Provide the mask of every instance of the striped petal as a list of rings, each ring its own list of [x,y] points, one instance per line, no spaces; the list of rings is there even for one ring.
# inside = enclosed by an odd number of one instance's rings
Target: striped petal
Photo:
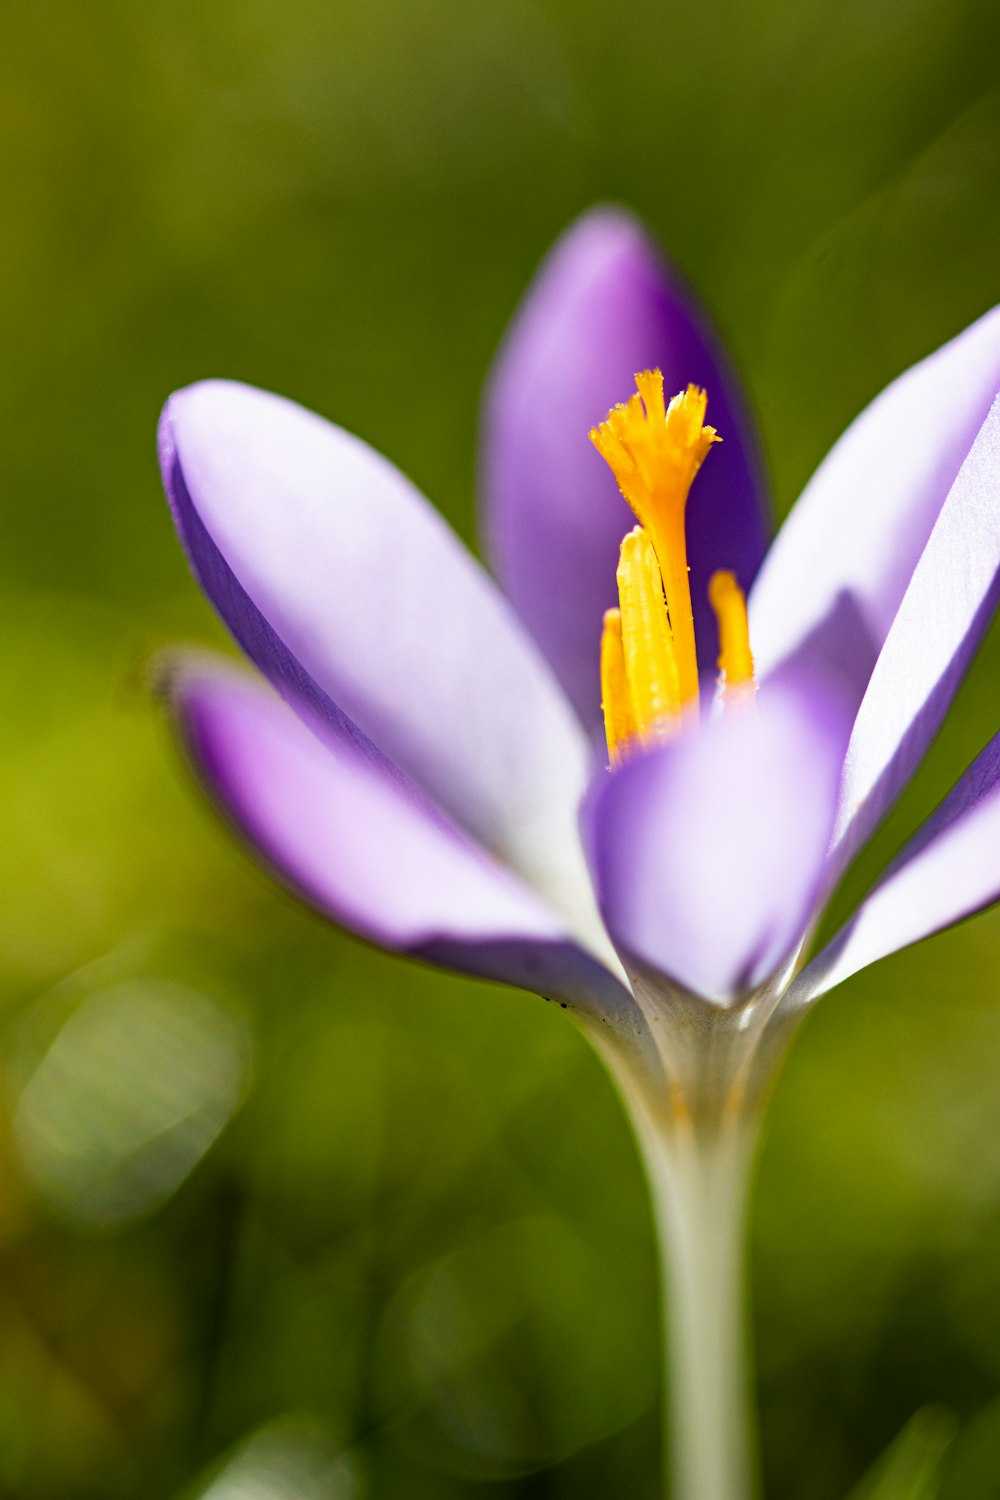
[[[372,741],[456,821],[555,901],[583,929],[599,933],[576,827],[576,807],[587,769],[587,743],[549,670],[497,588],[433,509],[391,464],[351,435],[279,397],[229,382],[210,381],[172,396],[160,425],[161,466],[172,510],[195,573],[240,645],[280,690],[360,741]]]
[[[676,742],[634,756],[601,784],[587,806],[586,842],[603,917],[625,967],[654,972],[696,994],[725,1005],[769,981],[797,950],[826,887],[826,862],[849,723],[844,705],[813,679],[773,679],[759,694],[757,707],[722,717]]]
[[[836,937],[803,972],[788,998],[793,1009],[814,1000],[866,966],[974,914],[1000,898],[1000,735],[993,739]]]
[[[635,1004],[618,980],[574,940],[564,920],[538,894],[447,820],[395,768],[304,711],[297,715],[266,686],[241,673],[198,657],[173,672],[168,686],[184,740],[199,772],[220,805],[266,863],[303,900],[339,924],[382,947],[471,974],[512,983],[612,1017],[628,1016]]]
[[[861,845],[912,775],[943,718],[1000,597],[1000,397],[978,432],[942,509],[886,639],[857,716],[846,759],[843,795],[836,837],[841,864]]]
[[[792,657],[809,666],[835,666],[860,701],[915,568],[960,469],[1000,387],[1000,307],[890,384],[847,429],[810,481],[773,544],[751,595],[751,628],[758,668],[764,675]]]
[[[638,223],[621,210],[605,208],[587,214],[555,245],[528,293],[501,349],[488,387],[483,416],[483,526],[487,551],[502,585],[552,665],[588,730],[596,734],[601,724],[598,661],[602,614],[615,600],[615,571],[620,541],[634,520],[606,467],[587,439],[588,431],[633,390],[636,372],[659,366],[670,393],[695,382],[709,391],[709,418],[725,439],[699,475],[688,510],[688,548],[696,626],[706,669],[714,672],[715,627],[707,599],[707,580],[718,567],[734,570],[745,587],[753,580],[767,544],[769,509],[755,431],[737,380],[706,319],[687,290],[661,260]]]

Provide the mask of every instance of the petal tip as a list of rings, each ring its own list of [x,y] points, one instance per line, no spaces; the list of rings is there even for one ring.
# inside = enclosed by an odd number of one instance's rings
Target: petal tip
[[[566,228],[552,246],[541,265],[535,287],[549,286],[558,279],[564,296],[622,277],[637,276],[659,281],[667,274],[663,259],[650,233],[639,217],[620,204],[610,202],[596,205],[583,213]]]

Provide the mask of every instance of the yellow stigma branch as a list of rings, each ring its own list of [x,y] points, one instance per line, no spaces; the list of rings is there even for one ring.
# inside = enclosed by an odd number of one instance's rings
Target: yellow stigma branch
[[[720,648],[718,660],[724,700],[728,702],[752,696],[755,690],[754,663],[750,647],[746,599],[732,572],[720,569],[712,575],[709,584],[709,600],[717,620]]]
[[[705,392],[692,385],[665,405],[662,374],[657,369],[636,375],[637,394],[609,411],[608,418],[588,435],[610,467],[622,493],[650,538],[662,578],[680,688],[680,704],[698,704],[698,675],[685,539],[685,507],[691,484],[712,444],[719,439],[714,429],[704,424],[707,401]]]

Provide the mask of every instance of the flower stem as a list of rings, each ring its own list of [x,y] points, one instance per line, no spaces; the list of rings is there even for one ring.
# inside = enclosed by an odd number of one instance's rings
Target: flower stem
[[[668,1408],[666,1449],[669,1493],[673,1500],[753,1500],[757,1493],[755,1425],[752,1420],[746,1346],[745,1233],[751,1172],[767,1097],[798,1021],[794,1013],[780,1015],[781,985],[758,991],[738,1006],[714,1005],[676,987],[650,984],[640,972],[629,976],[650,1028],[657,1063],[627,1035],[610,1037],[594,1026],[588,1032],[615,1080],[641,1147],[651,1192],[662,1270]]]
[[[673,1500],[750,1500],[756,1491],[745,1344],[744,1240],[749,1172],[753,1153],[753,1126],[747,1121],[731,1120],[704,1134],[691,1127],[672,1131],[668,1138],[644,1132],[644,1146],[654,1205],[664,1280],[664,1307],[669,1399],[667,1458]]]

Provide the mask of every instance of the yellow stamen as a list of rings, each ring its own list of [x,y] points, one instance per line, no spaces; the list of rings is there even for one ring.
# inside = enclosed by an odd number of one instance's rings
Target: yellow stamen
[[[682,704],[677,661],[665,604],[659,564],[649,539],[641,527],[636,527],[623,539],[617,573],[620,607],[620,624],[624,670],[629,690],[634,731],[643,741],[668,735],[676,730]]]
[[[686,501],[693,479],[713,443],[719,440],[715,430],[704,423],[707,401],[705,392],[692,385],[664,405],[662,374],[656,369],[636,375],[637,392],[625,404],[616,406],[589,436],[613,472],[623,494],[649,536],[657,558],[665,592],[678,679],[681,704],[698,704],[698,676],[687,562],[684,517]]]
[[[601,646],[601,677],[602,705],[607,743],[612,767],[620,765],[628,742],[634,738],[637,732],[625,664],[622,636],[621,610],[609,609],[604,613]]]
[[[754,662],[750,647],[746,599],[732,571],[718,570],[712,576],[709,583],[709,600],[717,621],[720,648],[718,665],[722,680],[724,700],[730,701],[752,695],[754,691]]]

